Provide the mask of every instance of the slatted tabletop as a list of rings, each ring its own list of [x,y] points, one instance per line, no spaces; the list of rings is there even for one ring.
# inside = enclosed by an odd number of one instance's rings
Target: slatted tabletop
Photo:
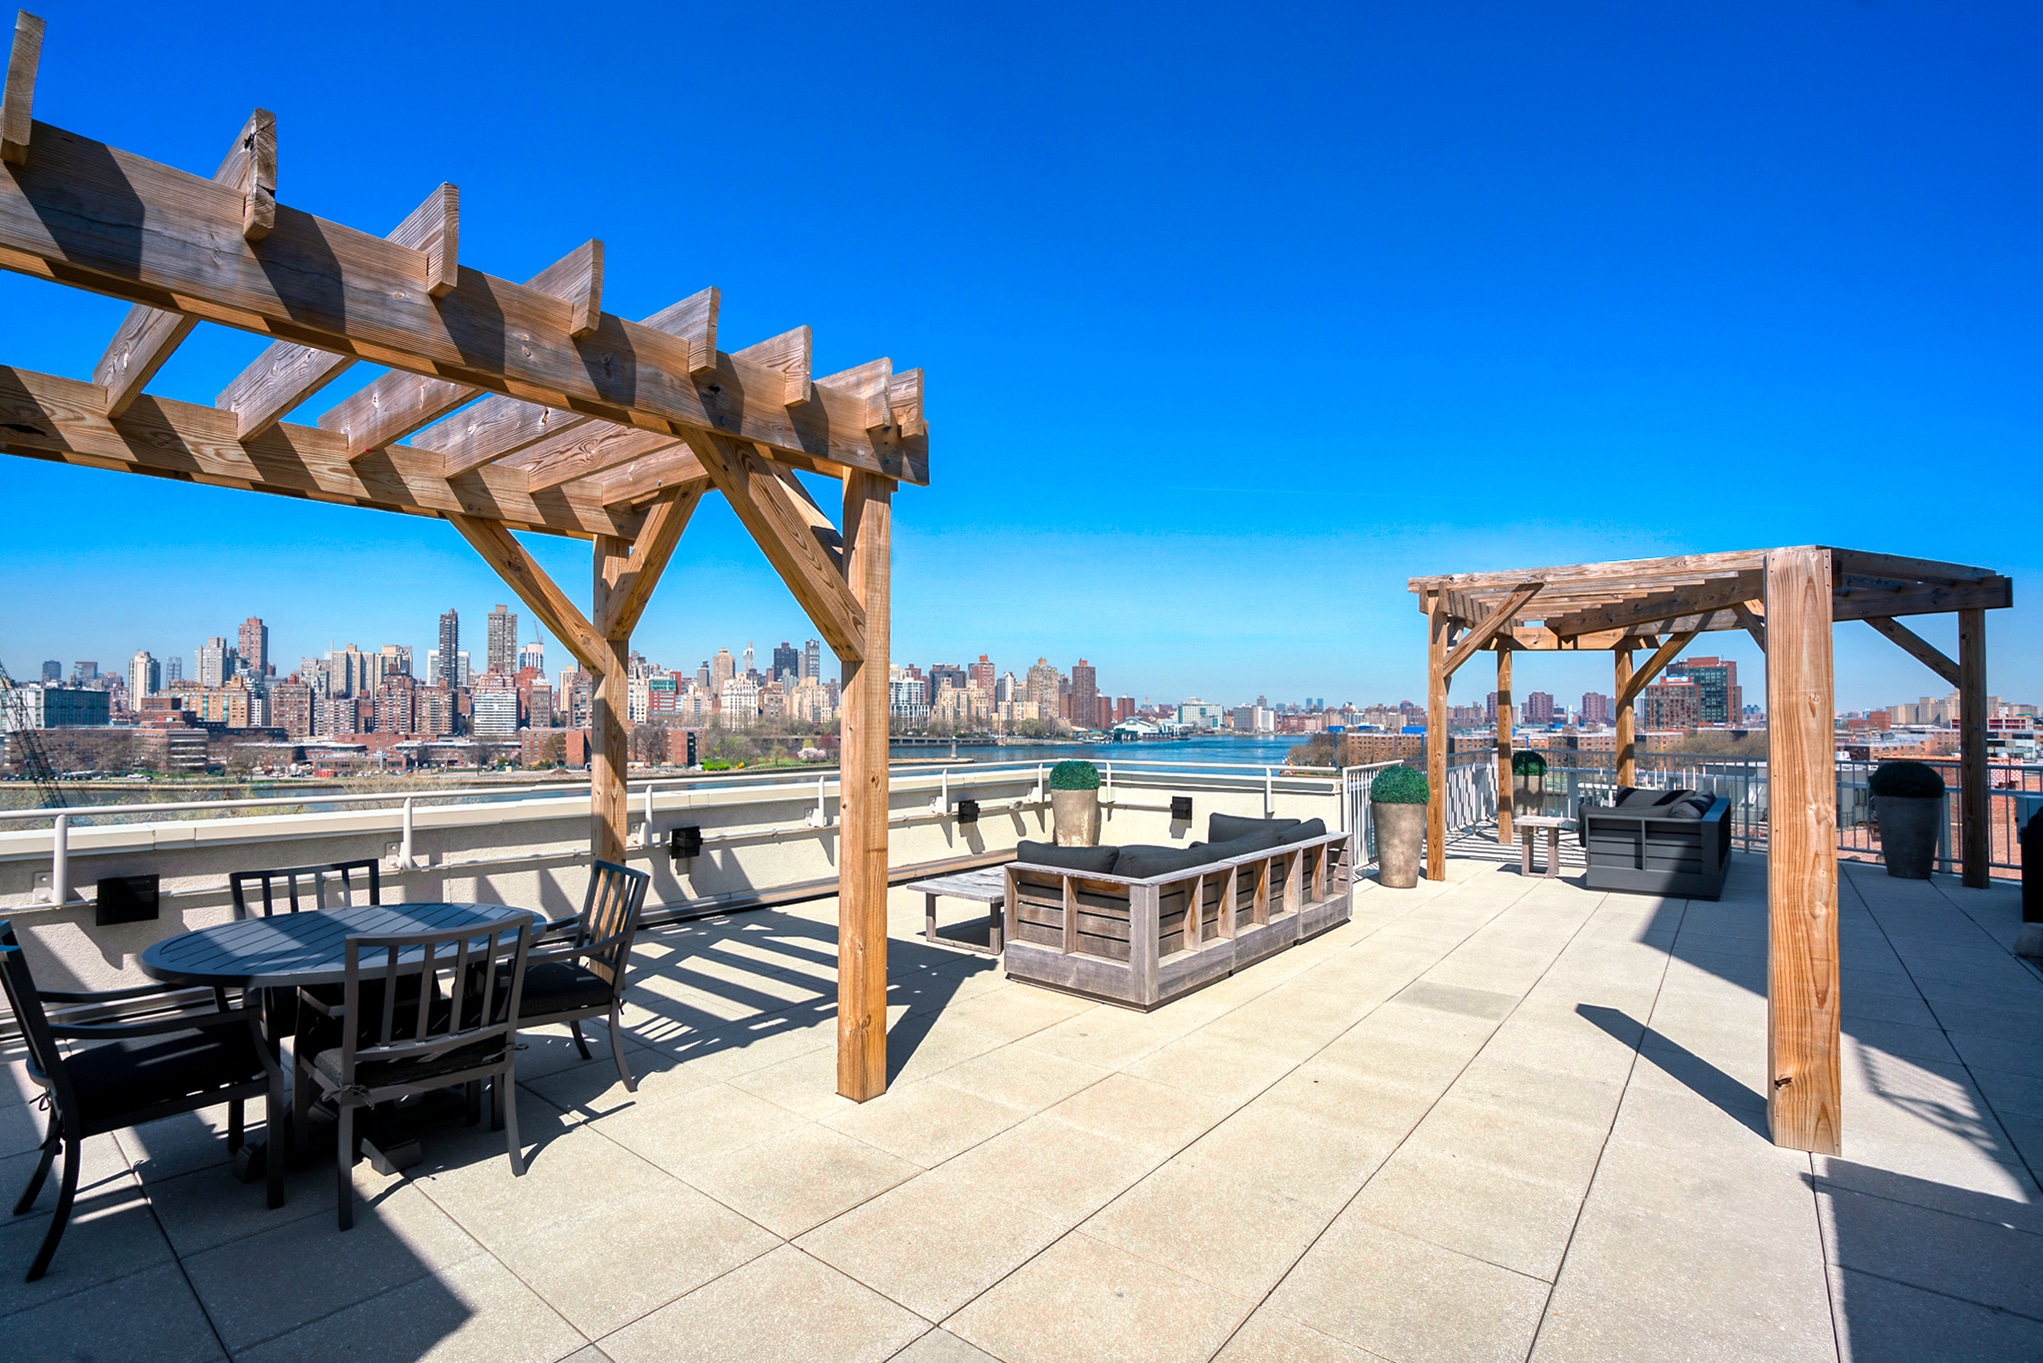
[[[904,887],[909,890],[988,903],[999,903],[1005,898],[1006,875],[1004,867],[994,867],[942,876],[913,882]]]
[[[544,923],[543,913],[501,905],[439,902],[357,906],[241,920],[165,938],[144,950],[137,964],[150,977],[177,984],[267,988],[342,982],[345,977],[345,942],[350,935],[420,933],[472,925],[483,931],[524,915]],[[423,959],[421,951],[400,954],[400,966]]]

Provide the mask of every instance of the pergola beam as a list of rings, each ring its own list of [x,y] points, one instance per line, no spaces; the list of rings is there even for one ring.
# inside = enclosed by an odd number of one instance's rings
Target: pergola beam
[[[337,378],[356,362],[353,357],[288,342],[273,342],[220,393],[215,405],[235,413],[237,437],[245,438],[269,427]],[[444,296],[453,286],[458,273],[459,194],[455,185],[443,183],[387,235],[387,240],[417,252],[419,284],[431,298]]]
[[[26,163],[32,136],[33,97],[45,27],[44,20],[20,10],[13,32],[4,90],[0,95],[0,163],[19,165]]]
[[[1627,679],[1616,702],[1621,707],[1629,707],[1634,704],[1646,686],[1653,682],[1697,636],[1698,631],[1692,630],[1670,637],[1658,646],[1647,662]]]
[[[1963,681],[1960,665],[1934,646],[1894,619],[1885,617],[1866,617],[1866,623],[1929,668],[1955,689],[1962,687]]]
[[[462,270],[457,286],[435,300],[414,279],[415,251],[278,204],[275,228],[258,244],[241,238],[243,198],[225,187],[47,124],[34,123],[35,154],[0,181],[0,266],[297,343],[618,422],[673,431],[711,429],[831,467],[876,472],[890,479],[926,483],[926,446],[881,419],[860,392],[816,381],[816,400],[789,408],[785,375],[728,355],[693,356],[685,341],[603,313],[594,332],[576,339],[573,308],[547,294],[472,270]]]
[[[690,434],[690,445],[709,480],[722,492],[840,661],[854,662],[868,657],[865,610],[843,576],[843,568],[814,537],[808,517],[773,467],[757,453],[736,442],[708,431]]]
[[[113,416],[122,415],[196,326],[197,318],[138,304],[131,307],[94,370],[94,378],[107,392],[107,412]],[[249,208],[245,214],[265,233],[273,222],[277,156],[274,114],[257,108],[241,130],[213,178],[216,183],[241,191]]]
[[[1756,571],[1741,573],[1701,585],[1647,595],[1582,609],[1559,617],[1547,617],[1543,624],[1557,635],[1566,636],[1651,624],[1677,617],[1724,610],[1760,594],[1763,589],[1763,574]]]
[[[515,528],[583,538],[599,534],[634,535],[643,517],[626,506],[607,506],[599,494],[566,487],[532,494],[521,469],[483,468],[451,481],[441,476],[438,456],[399,445],[350,462],[341,436],[316,428],[281,423],[245,441],[235,438],[233,414],[211,407],[144,395],[120,418],[106,415],[104,391],[99,385],[0,366],[0,452],[79,465],[163,476],[186,481],[427,516],[465,515],[500,520]]]
[[[1443,665],[1446,676],[1451,677],[1467,659],[1490,642],[1544,586],[1538,582],[1529,582],[1521,585],[1493,608],[1466,634],[1454,645]]]
[[[401,370],[384,375],[319,416],[318,425],[347,435],[351,459],[401,439],[481,395],[482,389]],[[527,286],[569,302],[577,318],[599,315],[602,280],[602,242],[591,239],[526,282]],[[529,408],[531,404],[515,403],[517,409]]]
[[[452,514],[447,518],[538,618],[559,639],[584,669],[601,676],[609,665],[604,638],[502,523],[493,520]]]

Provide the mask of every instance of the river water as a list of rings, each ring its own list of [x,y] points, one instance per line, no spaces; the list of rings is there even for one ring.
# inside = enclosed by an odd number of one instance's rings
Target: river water
[[[1304,736],[1257,738],[1212,736],[1176,741],[1086,744],[1063,742],[1016,742],[997,747],[959,746],[954,760],[948,747],[897,744],[892,751],[894,759],[984,764],[1059,761],[1072,758],[1101,763],[1163,763],[1283,766],[1293,748],[1306,741]]]

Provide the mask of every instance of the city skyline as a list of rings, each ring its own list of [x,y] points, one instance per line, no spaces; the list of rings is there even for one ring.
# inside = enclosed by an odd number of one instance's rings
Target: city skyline
[[[937,657],[970,626],[993,653],[1116,657],[1135,691],[1417,694],[1425,631],[1403,583],[1412,574],[1817,542],[1991,565],[2026,583],[2043,567],[2043,536],[1974,523],[1971,481],[1946,477],[1956,451],[1978,475],[2025,469],[2039,433],[2036,239],[2038,123],[2023,53],[2043,44],[2043,14],[2018,6],[1954,16],[1906,6],[1834,6],[1785,20],[1761,9],[1501,13],[1472,26],[1445,12],[1324,11],[1243,29],[1231,11],[1093,15],[1083,54],[1014,16],[960,14],[917,30],[909,49],[929,61],[922,99],[889,103],[862,136],[917,149],[917,215],[872,214],[862,206],[870,160],[847,152],[831,86],[844,55],[873,41],[850,16],[597,14],[577,36],[598,64],[671,43],[770,44],[801,96],[758,113],[757,137],[826,138],[812,211],[771,224],[690,212],[691,154],[676,145],[573,196],[532,196],[531,165],[584,150],[566,126],[510,141],[416,137],[468,117],[457,88],[423,88],[373,61],[342,91],[331,69],[279,83],[299,43],[333,39],[309,17],[209,33],[165,8],[66,4],[49,7],[53,32],[104,31],[93,62],[47,61],[36,109],[203,175],[256,104],[278,113],[293,205],[353,223],[397,223],[442,179],[462,186],[462,256],[521,279],[594,236],[612,253],[605,308],[641,317],[714,280],[733,345],[812,325],[819,374],[887,353],[927,371],[933,481],[895,504],[894,652]],[[111,659],[233,634],[232,590],[259,580],[281,659],[323,648],[326,621],[425,653],[432,615],[461,600],[472,652],[502,587],[449,525],[12,458],[0,462],[0,500],[46,511],[12,525],[0,589],[0,656],[12,670],[64,650]],[[701,639],[807,635],[804,619],[720,498],[699,509],[638,634],[648,650],[701,657]],[[6,272],[0,313],[37,319],[13,337],[9,363],[54,374],[91,374],[125,310],[115,301]],[[1291,388],[1314,396],[1310,444],[1252,400],[1222,401],[1213,363],[1250,335],[1285,354]],[[204,323],[152,381],[152,392],[210,405],[265,341]],[[1862,626],[1838,630],[1838,701],[1856,707],[1919,691],[1929,675]],[[2043,619],[2021,586],[1994,623],[1988,685],[2015,694],[2043,671]],[[716,71],[699,92],[619,78],[620,118],[661,127],[706,97],[746,98],[735,72]],[[509,67],[546,59],[564,40],[548,12],[508,6],[478,41]],[[1014,390],[1048,358],[1075,378],[1052,440]],[[1590,659],[1541,659],[1529,681],[1560,696],[1609,685]],[[533,540],[535,558],[586,602],[588,546]],[[1249,178],[1282,194],[1211,193],[1211,166],[1239,164],[1241,146],[1265,147]],[[236,72],[165,105],[154,75],[178,62]],[[781,192],[771,166],[739,165],[724,188],[738,196]],[[342,400],[378,371],[362,363],[324,390],[299,420]],[[874,289],[873,260],[913,262],[904,287]],[[1723,644],[1756,686],[1761,659]],[[367,144],[384,149],[377,176],[358,173]]]

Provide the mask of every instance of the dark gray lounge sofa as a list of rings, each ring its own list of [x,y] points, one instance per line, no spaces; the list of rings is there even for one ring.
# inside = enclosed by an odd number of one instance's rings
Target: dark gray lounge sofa
[[[1611,804],[1583,803],[1578,815],[1581,840],[1588,857],[1588,888],[1718,900],[1728,871],[1730,848],[1729,801],[1686,790],[1663,791],[1621,786]]]

